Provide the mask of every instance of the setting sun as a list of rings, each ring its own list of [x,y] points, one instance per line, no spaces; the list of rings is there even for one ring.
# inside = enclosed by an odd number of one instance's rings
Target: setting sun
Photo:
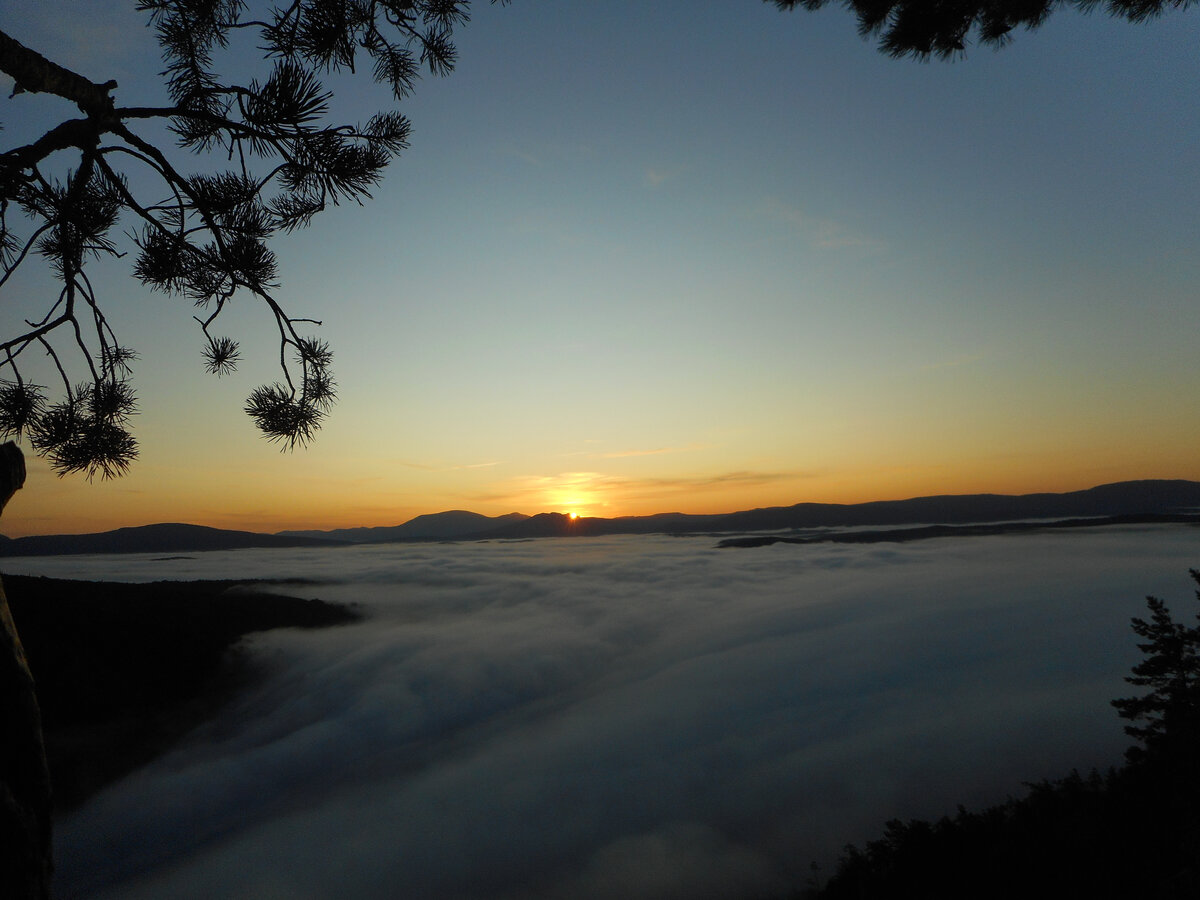
[[[558,510],[573,520],[583,516],[602,514],[608,503],[601,499],[606,486],[604,477],[597,472],[567,472],[528,480],[530,489],[510,498],[510,502],[519,505],[525,500],[543,509]]]

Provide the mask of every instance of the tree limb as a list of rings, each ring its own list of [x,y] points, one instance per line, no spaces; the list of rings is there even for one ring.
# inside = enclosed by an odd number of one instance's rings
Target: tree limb
[[[102,84],[97,84],[47,59],[0,30],[0,70],[12,77],[18,86],[14,92],[50,93],[74,102],[85,113],[91,116],[101,115],[112,109],[113,102],[109,93],[118,86],[114,79]]]

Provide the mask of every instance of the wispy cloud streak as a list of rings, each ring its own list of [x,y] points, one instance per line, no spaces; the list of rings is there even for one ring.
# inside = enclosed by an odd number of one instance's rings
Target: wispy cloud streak
[[[814,246],[825,249],[841,249],[855,247],[882,247],[881,242],[858,233],[843,223],[830,219],[810,215],[799,208],[786,203],[777,197],[768,197],[750,211],[750,217],[779,225]]]
[[[766,471],[741,470],[688,476],[634,476],[625,474],[584,471],[519,477],[499,484],[492,490],[474,495],[470,498],[471,502],[482,504],[546,502],[544,498],[570,493],[590,498],[595,503],[614,503],[665,497],[704,488],[731,487],[754,487],[815,477],[813,473],[797,471]],[[599,454],[595,458],[619,458],[647,456],[680,451],[666,448],[660,450],[620,452],[613,454]]]
[[[396,464],[404,467],[423,471],[438,472],[458,471],[489,468],[500,465],[500,461],[492,461],[464,464],[434,464],[409,461],[400,461]]]

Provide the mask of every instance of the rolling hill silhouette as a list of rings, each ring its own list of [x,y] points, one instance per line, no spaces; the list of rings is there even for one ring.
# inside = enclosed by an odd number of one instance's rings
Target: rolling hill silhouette
[[[734,532],[810,528],[984,523],[1036,519],[1099,517],[1200,512],[1200,482],[1181,480],[1143,480],[1110,484],[1068,493],[946,495],[853,504],[801,503],[786,507],[774,507],[714,515],[671,513],[640,517],[572,519],[559,513],[545,513],[486,532],[475,537],[506,538],[604,534]]]
[[[383,543],[409,540],[452,539],[489,530],[529,518],[516,512],[494,517],[462,510],[453,510],[438,513],[422,515],[396,526],[362,527],[324,531],[308,530],[279,532],[279,536],[296,536],[359,543]]]
[[[423,515],[396,526],[341,529],[329,531],[287,531],[272,535],[180,524],[162,524],[119,529],[98,534],[0,538],[0,556],[141,552],[184,552],[262,547],[320,547],[415,541],[511,539],[628,534],[721,534],[825,528],[959,525],[1037,520],[1200,515],[1200,482],[1184,480],[1143,480],[1114,483],[1067,493],[945,495],[852,504],[803,503],[712,515],[673,513],[610,518],[582,517],[575,519],[556,511],[529,516],[516,513],[493,517],[462,510]]]
[[[129,527],[93,534],[30,536],[0,541],[0,556],[34,556],[41,555],[126,553],[132,552],[179,553],[251,548],[310,547],[334,546],[344,542],[323,538],[286,536],[220,529],[187,524],[165,523],[136,527]]]

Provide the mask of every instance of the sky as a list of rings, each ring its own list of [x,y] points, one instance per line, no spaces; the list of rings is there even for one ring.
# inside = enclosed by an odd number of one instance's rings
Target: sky
[[[457,39],[459,66],[449,78],[422,81],[402,109],[413,122],[412,141],[366,206],[342,206],[278,242],[283,300],[293,315],[316,317],[333,348],[341,401],[311,448],[281,455],[240,411],[251,389],[276,378],[269,315],[247,299],[229,314],[226,332],[243,341],[242,371],[219,380],[202,372],[202,338],[186,301],[149,293],[128,275],[128,258],[94,268],[94,280],[120,338],[138,351],[140,458],[127,477],[105,483],[57,477],[39,460],[0,523],[5,535],[81,532],[170,520],[262,531],[392,524],[438,510],[602,515],[725,511],[806,501],[851,502],[945,493],[1062,491],[1133,478],[1200,478],[1200,303],[1200,100],[1200,16],[1195,9],[1138,25],[1064,11],[999,51],[974,47],[956,63],[891,60],[861,38],[844,9],[785,13],[757,0],[565,3],[519,0],[506,7],[478,4]],[[61,1],[3,0],[0,19],[13,35],[101,82],[116,77],[121,105],[160,101],[157,50],[130,3]],[[6,97],[0,104],[5,143],[72,114],[38,96]],[[33,314],[49,287],[35,277],[5,288],[0,327]],[[349,119],[366,118],[380,99],[357,82],[338,94]]]
[[[1195,530],[1178,524],[861,545],[795,545],[719,550],[712,538],[647,536],[209,553],[164,561],[147,554],[6,559],[5,572],[72,576],[85,564],[92,576],[112,580],[291,577],[285,592],[355,605],[366,617],[355,625],[311,631],[281,629],[252,637],[249,648],[263,675],[175,748],[55,822],[56,896],[66,898],[358,898],[362,900],[569,900],[785,897],[807,880],[812,859],[826,878],[843,845],[877,839],[889,818],[939,818],[963,804],[973,811],[1025,793],[1025,783],[1118,764],[1130,742],[1108,700],[1137,693],[1121,680],[1140,657],[1128,617],[1144,613],[1143,595],[1159,595],[1177,614],[1189,607]]]

